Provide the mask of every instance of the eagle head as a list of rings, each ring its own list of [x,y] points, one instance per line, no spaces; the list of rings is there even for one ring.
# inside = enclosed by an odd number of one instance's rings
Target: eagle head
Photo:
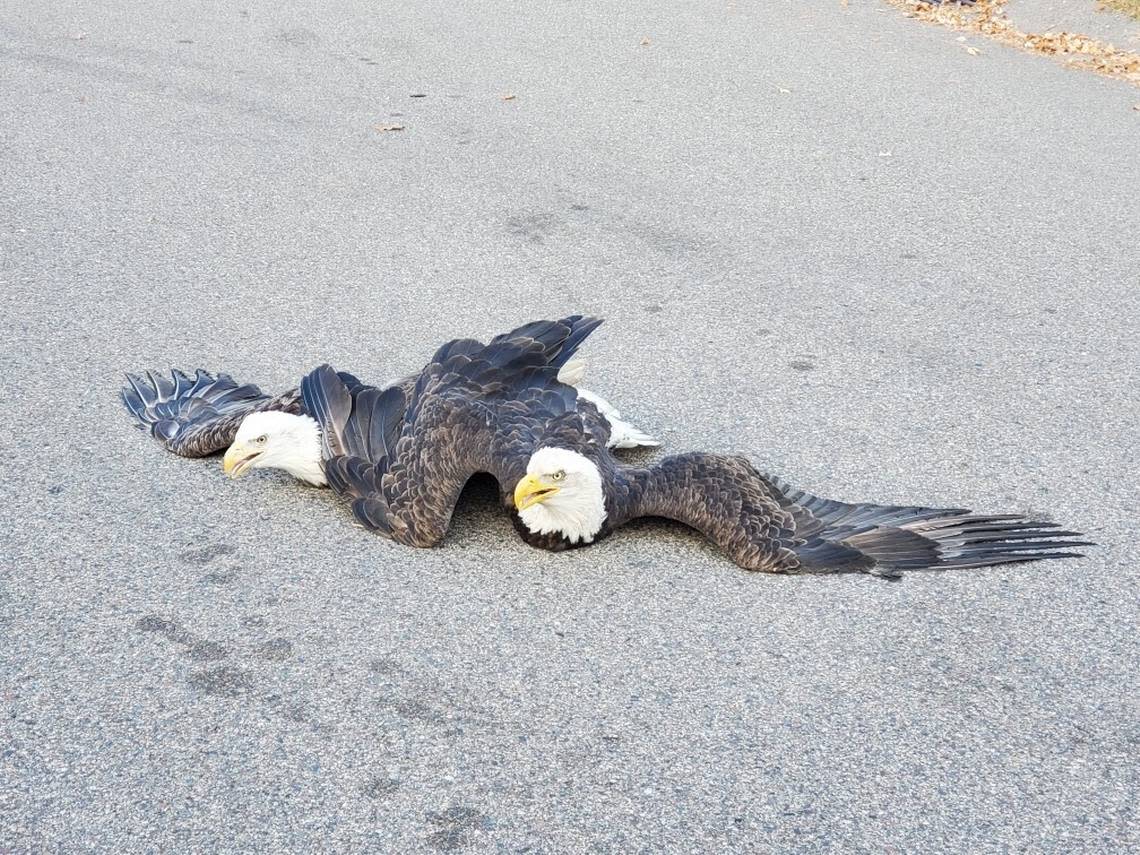
[[[590,543],[601,529],[606,517],[605,498],[601,474],[595,463],[580,453],[563,448],[544,447],[533,453],[528,461],[527,473],[517,484],[514,491],[514,504],[524,525],[535,534],[557,533],[572,543]]]
[[[326,482],[321,463],[320,431],[317,422],[308,416],[276,411],[264,411],[250,414],[242,421],[234,440],[223,459],[223,470],[232,478],[237,478],[254,468],[276,468],[284,470],[295,477],[312,485],[324,486]]]

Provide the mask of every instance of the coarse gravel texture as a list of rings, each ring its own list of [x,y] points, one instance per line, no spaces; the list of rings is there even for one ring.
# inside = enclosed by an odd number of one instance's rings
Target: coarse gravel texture
[[[0,4],[0,369],[0,524],[5,528],[0,574],[0,851],[780,851],[1097,852],[1137,847],[1137,529],[1140,267],[1136,90],[998,46],[971,57],[950,31],[921,25],[878,3],[581,3],[201,2]],[[472,484],[441,549],[409,551],[356,528],[330,495],[265,473],[231,484],[216,461],[179,460],[133,429],[115,396],[123,369],[205,366],[280,390],[323,359],[378,381],[415,369],[440,341],[577,310],[610,319],[586,346],[591,385],[674,449],[738,450],[802,487],[834,498],[969,506],[1052,518],[1097,540],[1087,559],[908,577],[897,584],[866,577],[776,577],[744,573],[693,534],[665,523],[642,522],[591,548],[557,556],[526,548],[497,509],[490,484]]]

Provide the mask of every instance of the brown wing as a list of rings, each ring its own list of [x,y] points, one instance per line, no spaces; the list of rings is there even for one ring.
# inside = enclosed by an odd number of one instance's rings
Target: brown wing
[[[292,413],[303,412],[299,392],[294,389],[275,397],[264,394],[256,385],[236,383],[228,374],[220,373],[215,377],[199,368],[193,379],[174,369],[170,380],[153,372],[146,372],[145,379],[127,373],[128,385],[121,389],[121,399],[136,421],[136,427],[147,431],[173,453],[187,457],[202,457],[225,449],[231,444],[241,422],[249,413],[267,410],[280,410]]]
[[[615,527],[636,517],[657,516],[679,521],[705,534],[739,564],[749,569],[779,571],[795,561],[789,545],[794,541],[795,517],[781,506],[748,462],[742,458],[693,453],[665,458],[649,468],[618,468],[611,479],[610,524]]]
[[[616,469],[613,480],[612,522],[615,526],[636,516],[661,516],[680,521],[704,533],[744,568],[777,572],[864,572],[891,577],[904,570],[962,568],[1075,556],[1071,548],[1088,545],[1076,532],[1059,530],[1054,524],[1027,520],[1017,515],[983,516],[965,510],[847,503],[819,498],[757,472],[745,458],[704,454],[689,454],[667,458],[649,469]]]

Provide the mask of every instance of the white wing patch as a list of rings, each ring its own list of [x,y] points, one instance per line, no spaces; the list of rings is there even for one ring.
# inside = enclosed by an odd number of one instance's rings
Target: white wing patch
[[[556,378],[561,382],[576,387],[584,380],[586,366],[584,361],[580,359],[571,359],[563,365]]]

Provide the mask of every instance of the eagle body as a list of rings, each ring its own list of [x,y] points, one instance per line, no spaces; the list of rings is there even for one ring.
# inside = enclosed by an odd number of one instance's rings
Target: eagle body
[[[324,468],[331,487],[350,500],[358,522],[408,546],[431,547],[444,539],[459,494],[471,476],[487,472],[497,479],[516,526],[528,544],[558,551],[592,543],[637,517],[665,517],[701,531],[743,568],[771,572],[866,572],[890,577],[902,570],[967,567],[1072,556],[1080,535],[1013,515],[985,516],[958,509],[846,503],[818,498],[758,471],[746,458],[696,452],[667,457],[648,467],[625,466],[609,449],[609,425],[595,405],[579,399],[527,335],[500,337],[486,346],[461,339],[439,348],[410,391],[349,388],[329,365],[318,368],[302,381],[302,398],[328,440]],[[575,334],[567,327],[546,330],[551,337]]]
[[[225,465],[237,475],[255,459],[267,460],[275,438],[267,417],[304,420],[306,465],[350,504],[357,522],[405,545],[430,548],[445,538],[458,497],[471,476],[484,472],[496,478],[517,530],[531,546],[560,551],[596,542],[635,518],[660,517],[676,520],[704,534],[742,568],[772,572],[863,572],[892,577],[905,570],[962,568],[1075,556],[1073,548],[1089,544],[1076,533],[1014,515],[981,515],[962,509],[848,503],[816,497],[759,471],[744,457],[694,452],[670,456],[646,466],[625,465],[610,447],[647,440],[603,401],[566,383],[568,361],[601,320],[575,315],[556,321],[536,321],[483,343],[459,338],[441,346],[420,372],[381,390],[324,364],[303,377],[299,388],[274,397],[222,375],[131,378],[122,398],[139,423],[175,453],[197,457],[230,446]]]

